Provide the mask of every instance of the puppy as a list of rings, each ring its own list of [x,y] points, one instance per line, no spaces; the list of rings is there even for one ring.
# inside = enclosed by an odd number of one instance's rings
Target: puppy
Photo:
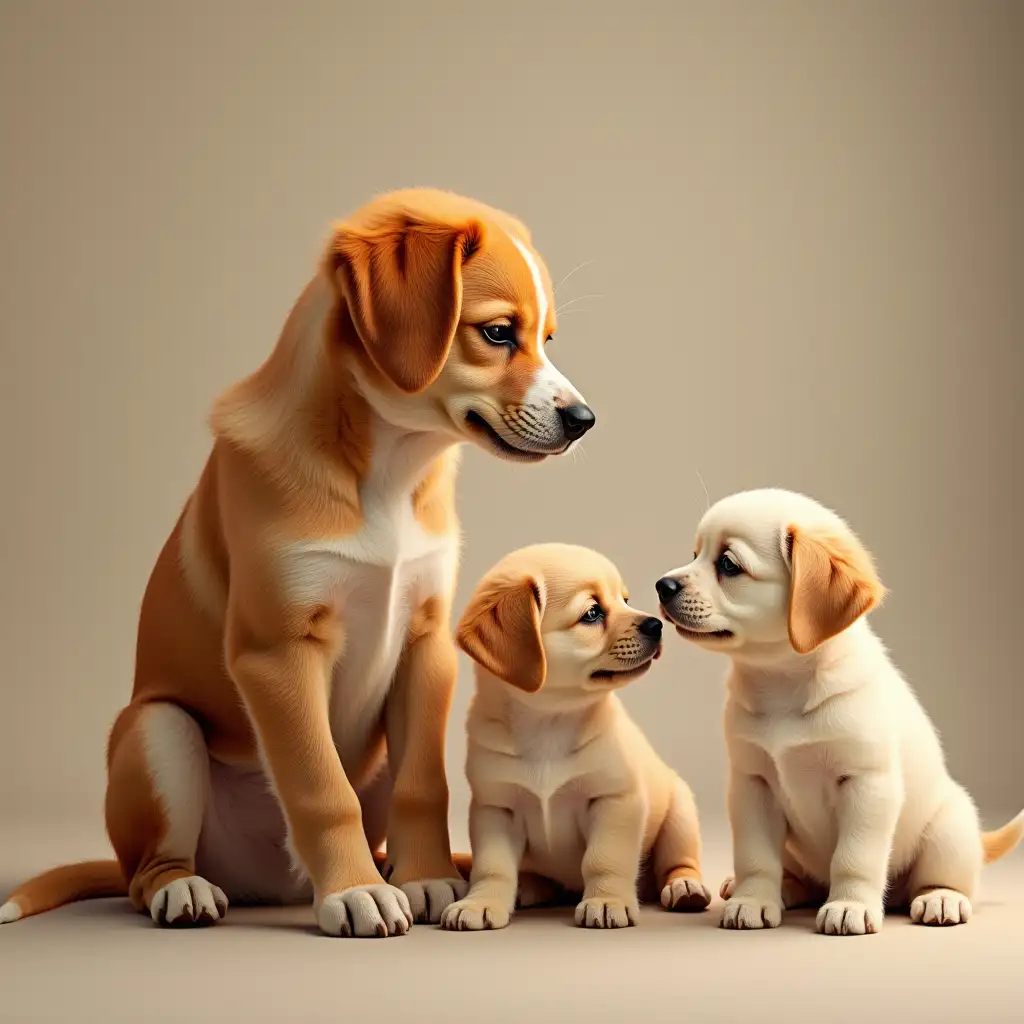
[[[650,855],[640,883],[645,900],[659,892],[662,905],[671,910],[704,910],[711,900],[700,874],[700,835],[697,811],[690,789],[659,758],[623,708],[614,691],[645,674],[661,651],[662,621],[628,606],[626,590],[615,566],[596,552],[570,545],[547,544],[523,548],[505,557],[482,580],[456,629],[457,643],[476,663],[476,693],[468,718],[467,774],[472,793],[470,827],[473,861],[470,892],[443,912],[440,924],[451,931],[505,928],[516,906],[517,884],[522,879],[520,906],[549,901],[564,893],[583,894],[574,914],[577,926],[616,929],[637,924],[639,863]]]
[[[998,831],[982,834],[977,811],[968,793],[950,777],[935,728],[865,618],[885,595],[871,557],[843,520],[808,497],[778,489],[736,493],[712,506],[699,524],[693,561],[661,578],[655,585],[665,614],[685,640],[731,657],[724,722],[730,769],[728,804],[733,835],[735,877],[723,885],[725,929],[756,929],[779,926],[784,906],[817,905],[816,931],[833,935],[876,933],[883,927],[883,905],[908,907],[914,923],[954,926],[969,921],[982,865],[1009,853],[1024,833],[1024,812]]]

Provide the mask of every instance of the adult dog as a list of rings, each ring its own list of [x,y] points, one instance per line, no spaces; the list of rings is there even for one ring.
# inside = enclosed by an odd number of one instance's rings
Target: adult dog
[[[380,936],[405,933],[414,920],[435,921],[466,887],[450,853],[443,741],[458,659],[449,626],[460,531],[453,502],[458,446],[468,440],[508,460],[530,462],[566,452],[594,423],[594,415],[545,354],[556,325],[550,277],[523,224],[501,211],[450,193],[421,189],[380,195],[337,226],[315,276],[298,299],[267,362],[218,398],[212,413],[213,451],[153,569],[141,606],[133,696],[112,727],[108,748],[107,829],[118,860],[61,867],[22,885],[0,909],[0,921],[12,921],[80,898],[128,893],[134,905],[167,926],[209,922],[222,918],[229,902],[312,902],[320,929],[330,935]],[[389,875],[385,882],[379,851],[386,837]]]

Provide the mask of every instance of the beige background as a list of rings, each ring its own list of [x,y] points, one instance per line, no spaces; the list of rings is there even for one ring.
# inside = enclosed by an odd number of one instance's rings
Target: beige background
[[[100,821],[105,732],[130,691],[136,610],[152,563],[208,452],[205,416],[215,393],[265,358],[333,220],[381,189],[415,183],[451,187],[508,209],[528,221],[556,281],[585,260],[558,297],[586,296],[565,316],[553,356],[593,404],[599,422],[579,459],[521,468],[469,451],[459,484],[466,550],[457,607],[483,570],[506,551],[532,540],[567,539],[598,547],[620,564],[639,606],[655,607],[654,579],[687,559],[706,484],[711,496],[766,483],[802,489],[841,510],[875,551],[892,597],[874,620],[942,732],[953,768],[992,821],[1024,804],[1024,681],[1021,676],[1021,325],[1024,320],[1024,4],[1010,2],[626,3],[451,2],[3,1],[0,34],[4,243],[0,255],[2,466],[0,610],[0,817]],[[672,638],[655,672],[624,696],[661,752],[690,779],[709,821],[722,813],[721,662]],[[463,717],[471,680],[465,662],[449,735],[454,835],[464,836]]]

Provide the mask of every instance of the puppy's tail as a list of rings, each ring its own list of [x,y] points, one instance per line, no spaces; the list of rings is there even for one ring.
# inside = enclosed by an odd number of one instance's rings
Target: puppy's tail
[[[85,899],[124,896],[128,895],[128,888],[119,863],[115,860],[83,862],[54,868],[24,883],[15,890],[0,907],[0,925],[9,923],[57,908],[65,904]]]
[[[1013,850],[1024,836],[1024,810],[1001,828],[982,834],[982,839],[984,854],[984,860],[986,864],[994,862]]]

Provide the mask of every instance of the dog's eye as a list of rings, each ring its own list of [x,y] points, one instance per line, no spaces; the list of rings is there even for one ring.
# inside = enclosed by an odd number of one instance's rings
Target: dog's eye
[[[720,576],[733,577],[743,574],[743,570],[737,562],[727,553],[722,553],[716,563],[716,571]]]
[[[579,621],[584,624],[594,624],[603,620],[604,616],[603,610],[599,605],[594,604],[587,609],[581,617]]]
[[[489,343],[495,345],[511,345],[516,343],[516,334],[514,326],[509,323],[495,323],[482,326],[480,331],[484,339]]]

